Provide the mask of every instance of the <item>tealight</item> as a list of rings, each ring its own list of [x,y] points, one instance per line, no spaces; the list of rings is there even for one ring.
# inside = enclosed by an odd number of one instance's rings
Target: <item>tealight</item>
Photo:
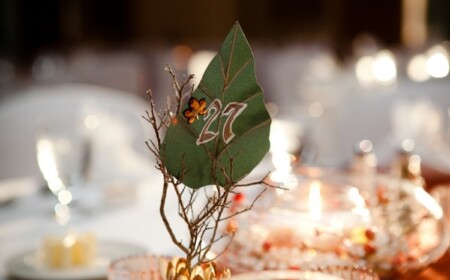
[[[57,269],[64,268],[88,266],[92,264],[95,258],[96,250],[96,244],[95,237],[92,233],[78,234],[74,234],[70,233],[64,236],[50,235],[44,236],[42,240],[41,255],[43,264],[48,267]]]

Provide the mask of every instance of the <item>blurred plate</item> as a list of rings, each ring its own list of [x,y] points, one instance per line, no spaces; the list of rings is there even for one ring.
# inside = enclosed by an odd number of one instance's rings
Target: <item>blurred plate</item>
[[[147,251],[142,247],[125,243],[115,242],[107,242],[101,241],[97,246],[97,256],[93,264],[88,267],[84,267],[64,269],[52,269],[45,266],[39,262],[36,256],[38,251],[32,250],[19,254],[8,261],[5,266],[7,272],[9,276],[16,277],[21,279],[44,280],[81,280],[106,278],[107,274],[107,270],[110,260],[129,255],[140,254]]]

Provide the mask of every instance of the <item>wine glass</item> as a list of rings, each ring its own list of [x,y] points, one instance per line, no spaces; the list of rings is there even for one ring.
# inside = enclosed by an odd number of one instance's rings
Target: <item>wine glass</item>
[[[305,147],[304,142],[304,128],[300,122],[292,119],[274,119],[272,122],[270,136],[270,151],[273,168],[273,171],[270,175],[270,179],[277,184],[281,184],[286,187],[296,186],[297,181],[293,172],[293,167],[299,163],[301,159],[303,150]]]
[[[77,126],[72,127],[57,121],[46,121],[38,122],[36,137],[36,144],[37,160],[39,168],[50,190],[57,198],[57,202],[54,208],[56,221],[62,225],[67,224],[73,215],[73,207],[79,198],[79,188],[85,184],[87,173],[88,175],[91,150],[89,138],[84,134],[80,130]]]

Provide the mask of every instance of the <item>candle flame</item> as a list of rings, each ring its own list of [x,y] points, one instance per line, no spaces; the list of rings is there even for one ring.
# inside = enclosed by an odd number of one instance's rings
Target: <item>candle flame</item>
[[[319,220],[321,219],[322,211],[322,205],[321,190],[322,184],[318,181],[313,181],[310,186],[308,203],[309,215],[312,220]]]

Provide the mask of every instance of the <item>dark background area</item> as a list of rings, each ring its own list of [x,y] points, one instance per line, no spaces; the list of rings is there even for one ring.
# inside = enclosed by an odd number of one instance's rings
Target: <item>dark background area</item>
[[[65,0],[28,1],[24,0],[0,0],[0,56],[6,57],[20,65],[28,65],[38,53],[45,51],[56,51],[65,52],[81,46],[94,46],[100,48],[120,48],[146,44],[202,44],[219,41],[228,30],[235,20],[239,20],[246,32],[247,36],[262,43],[279,44],[293,40],[321,42],[329,45],[342,57],[348,53],[352,40],[361,33],[368,33],[373,35],[387,46],[398,45],[400,40],[401,0],[362,1],[354,0],[323,0],[319,1],[275,0],[216,0],[181,1],[177,0],[154,1],[142,0]],[[430,24],[441,38],[450,38],[450,4],[444,0],[430,0],[428,12]]]
[[[137,0],[50,0],[37,1],[17,0],[0,0],[0,60],[5,59],[14,65],[16,78],[30,76],[31,67],[40,55],[50,53],[66,57],[80,49],[94,50],[98,53],[119,50],[134,51],[144,53],[156,46],[170,49],[178,45],[187,45],[194,51],[206,48],[216,49],[235,21],[239,21],[251,43],[276,48],[291,44],[321,44],[333,51],[338,59],[344,60],[352,55],[352,43],[362,34],[370,34],[383,47],[393,49],[401,47],[402,0],[380,0],[376,1],[342,0],[299,1],[295,0],[203,0],[189,1],[171,0],[159,1]],[[450,3],[446,0],[428,0],[428,15],[429,39],[432,44],[450,38]]]

